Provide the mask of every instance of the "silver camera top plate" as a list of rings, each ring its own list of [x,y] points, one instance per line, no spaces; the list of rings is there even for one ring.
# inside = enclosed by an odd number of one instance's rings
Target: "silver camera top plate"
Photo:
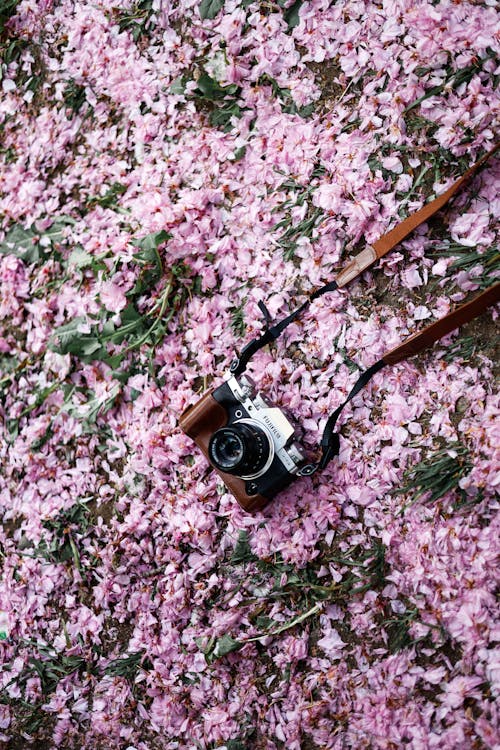
[[[260,392],[256,392],[254,383],[248,375],[244,375],[238,380],[233,376],[228,377],[227,384],[236,398],[242,405],[250,418],[260,425],[271,438],[275,453],[289,473],[297,473],[305,457],[299,445],[292,441],[295,431],[293,426],[279,408],[270,406]]]

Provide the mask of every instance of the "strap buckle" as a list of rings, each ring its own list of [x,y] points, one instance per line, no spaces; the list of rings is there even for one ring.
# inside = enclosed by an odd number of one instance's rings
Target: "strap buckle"
[[[298,478],[299,477],[307,477],[312,475],[318,470],[319,466],[319,464],[307,464],[303,466],[302,466],[297,473]]]
[[[240,359],[236,356],[231,362],[229,368],[229,372],[234,375],[238,370],[240,366]]]
[[[337,275],[336,282],[339,288],[345,285],[360,274],[370,266],[377,260],[377,254],[373,246],[367,245],[363,251],[353,258],[353,260]]]

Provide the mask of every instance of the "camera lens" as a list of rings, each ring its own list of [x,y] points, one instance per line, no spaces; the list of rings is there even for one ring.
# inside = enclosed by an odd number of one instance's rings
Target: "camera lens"
[[[252,424],[240,423],[232,426],[219,429],[211,437],[208,448],[210,460],[217,469],[224,472],[240,476],[253,475],[259,472],[265,465],[269,456],[269,441],[262,429]]]
[[[230,470],[240,465],[244,455],[245,445],[239,434],[231,428],[218,431],[214,437],[211,446],[211,454],[218,467],[225,470]]]

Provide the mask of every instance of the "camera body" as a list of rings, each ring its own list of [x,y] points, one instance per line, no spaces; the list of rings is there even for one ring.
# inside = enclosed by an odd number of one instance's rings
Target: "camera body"
[[[180,427],[198,446],[239,503],[247,511],[252,512],[260,510],[280,491],[290,484],[301,473],[307,474],[307,466],[302,449],[294,439],[295,430],[285,415],[278,407],[271,406],[260,393],[256,393],[254,382],[247,376],[237,377],[231,376],[221,386],[209,391],[195,404],[188,407],[180,417]]]

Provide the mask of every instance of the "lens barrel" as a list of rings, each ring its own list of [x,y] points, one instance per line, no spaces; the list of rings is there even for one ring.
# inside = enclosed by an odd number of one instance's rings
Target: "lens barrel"
[[[265,465],[268,459],[270,451],[270,446],[268,438],[262,429],[254,424],[244,423],[238,423],[217,430],[210,439],[208,450],[210,460],[218,470],[241,477],[252,476],[258,473]]]

